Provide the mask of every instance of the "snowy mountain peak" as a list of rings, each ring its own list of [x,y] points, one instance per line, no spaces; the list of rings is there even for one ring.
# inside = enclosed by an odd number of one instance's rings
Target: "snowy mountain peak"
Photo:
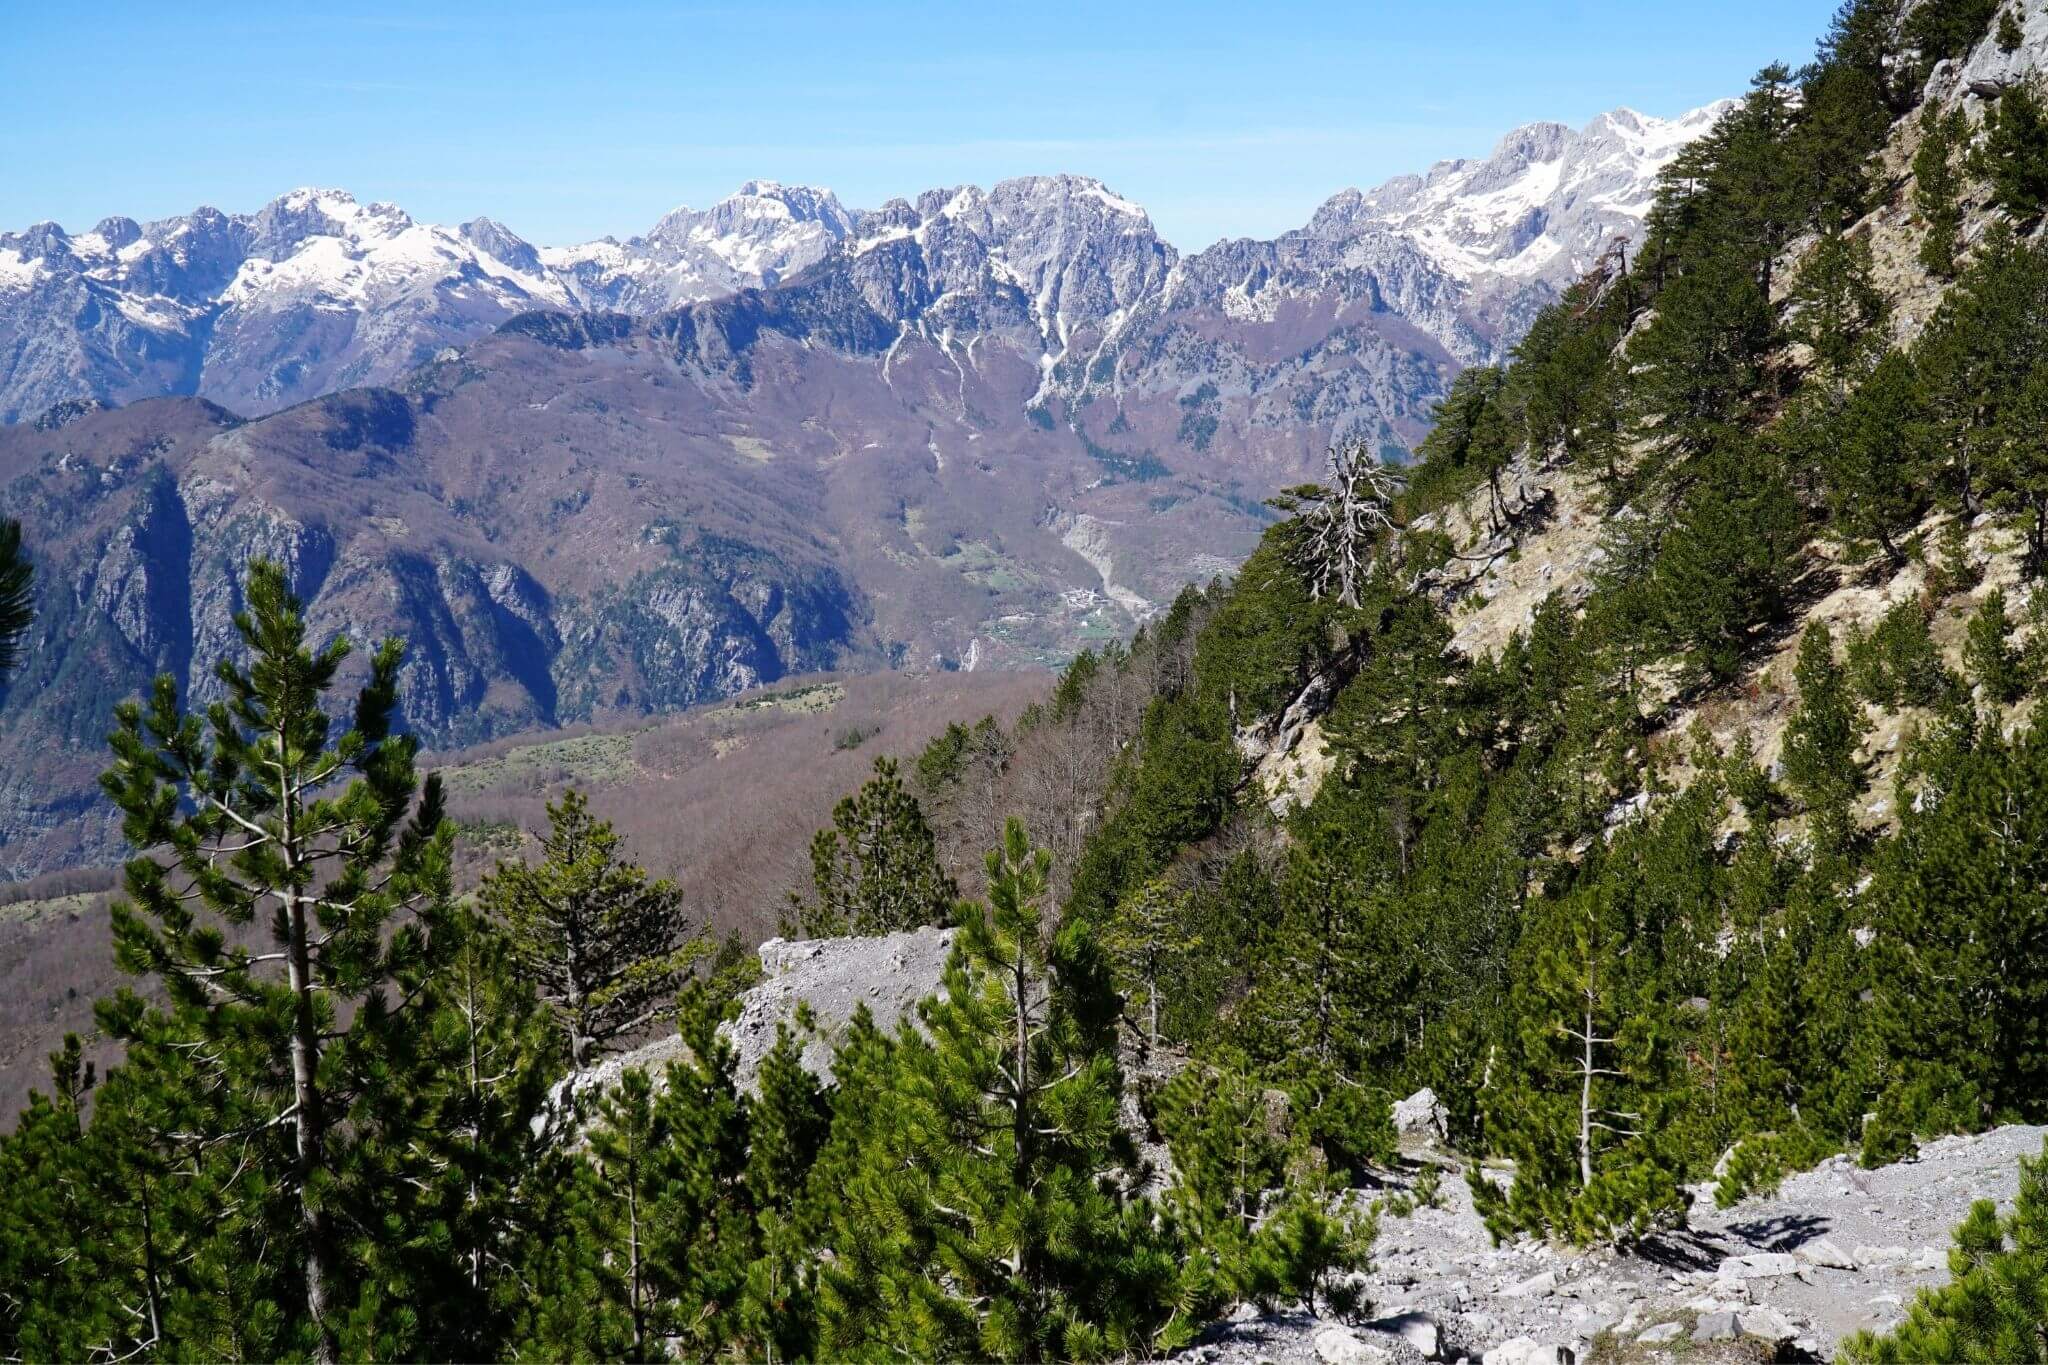
[[[1407,236],[1454,277],[1472,283],[1540,278],[1566,279],[1589,267],[1611,237],[1636,237],[1653,197],[1657,176],[1683,146],[1709,130],[1731,103],[1726,100],[1665,120],[1624,108],[1598,115],[1579,130],[1554,122],[1531,124],[1508,133],[1487,159],[1441,161],[1424,174],[1397,177],[1362,195],[1339,196],[1326,204],[1317,219],[1346,223],[1368,221]]]
[[[1539,122],[1509,132],[1485,159],[1443,161],[1426,172],[1331,196],[1306,227],[1272,242],[1232,241],[1187,259],[1160,238],[1146,210],[1091,176],[1059,173],[932,189],[867,212],[847,209],[831,190],[757,178],[706,209],[675,208],[640,237],[538,249],[489,217],[451,227],[417,222],[398,206],[323,187],[296,188],[247,215],[207,209],[145,224],[116,216],[73,238],[54,222],[0,235],[0,422],[82,395],[123,400],[187,383],[251,415],[348,384],[388,382],[439,350],[533,308],[648,313],[773,285],[836,262],[883,317],[943,334],[1014,325],[1035,333],[1047,375],[1142,319],[1190,300],[1214,300],[1233,321],[1274,317],[1287,298],[1334,297],[1401,314],[1464,359],[1488,357],[1502,334],[1586,267],[1613,236],[1639,236],[1658,170],[1721,115],[1725,102],[1668,121],[1617,108],[1578,128]]]

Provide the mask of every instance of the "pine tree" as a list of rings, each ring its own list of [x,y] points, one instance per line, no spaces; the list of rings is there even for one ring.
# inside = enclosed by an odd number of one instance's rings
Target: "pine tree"
[[[1991,589],[1968,622],[1963,653],[1965,667],[1973,681],[1983,689],[1986,699],[1996,705],[2006,705],[2018,699],[2025,687],[2021,652],[2007,640],[2014,626],[2006,611],[2003,589]]]
[[[657,1078],[634,1066],[592,1099],[584,1147],[563,1179],[571,1191],[560,1225],[529,1274],[545,1273],[549,1301],[531,1323],[521,1353],[558,1358],[596,1356],[646,1360],[673,1349],[707,1359],[743,1332],[748,1268],[760,1251],[755,1207],[747,1189],[748,1125],[746,1106],[733,1081],[731,1050],[715,1034],[715,1020],[706,1009],[684,1013],[685,1052]],[[564,1295],[553,1286],[563,1279],[582,1292]]]
[[[477,896],[480,907],[504,926],[517,968],[558,1020],[571,1066],[582,1071],[660,1016],[669,1007],[692,966],[710,952],[709,940],[693,934],[678,890],[667,880],[650,881],[642,867],[621,860],[619,838],[610,823],[591,816],[586,798],[573,789],[547,808],[550,824],[536,865],[506,859],[484,879]]]
[[[1621,383],[1613,359],[1620,332],[1616,320],[1626,302],[1630,283],[1619,255],[1586,281],[1572,287],[1562,301],[1540,314],[1518,346],[1502,406],[1520,411],[1523,435],[1533,459],[1540,465],[1562,457],[1612,483],[1622,451]]]
[[[462,937],[432,992],[432,1037],[405,1089],[419,1108],[416,1142],[430,1157],[431,1172],[404,1184],[381,1211],[385,1232],[372,1243],[372,1271],[403,1294],[383,1315],[395,1319],[400,1305],[413,1315],[416,1339],[381,1343],[376,1354],[479,1360],[499,1355],[513,1335],[526,1289],[521,1278],[527,1241],[546,1235],[534,1212],[548,1203],[540,1188],[562,1177],[570,1112],[549,1103],[549,1087],[561,1077],[562,1060],[552,1021],[517,968],[503,927],[475,912],[465,912],[456,925]]]
[[[1332,446],[1327,453],[1329,480],[1327,486],[1308,484],[1283,491],[1268,501],[1274,508],[1297,517],[1289,545],[1290,556],[1313,601],[1327,601],[1357,611],[1372,574],[1374,554],[1384,538],[1397,528],[1394,508],[1407,477],[1398,468],[1382,463],[1364,442]],[[1498,477],[1506,456],[1480,457],[1498,506]]]
[[[1912,163],[1914,178],[1913,202],[1927,228],[1919,252],[1920,262],[1928,271],[1944,279],[1955,277],[1962,221],[1960,202],[1961,177],[1956,156],[1968,132],[1967,118],[1958,107],[1945,114],[1932,103],[1923,111],[1920,121],[1921,143]]]
[[[1994,201],[2016,219],[2027,221],[2037,217],[2048,204],[2048,108],[2037,89],[2024,83],[2008,88],[1986,114],[1983,158],[1992,184]]]
[[[1752,274],[1728,259],[1715,258],[1677,278],[1659,294],[1656,320],[1630,343],[1626,357],[1631,367],[1630,396],[1638,432],[1656,453],[1655,469],[1680,464],[1723,444],[1743,426],[1755,405],[1762,378],[1762,363],[1776,332],[1770,304]]]
[[[822,1353],[836,1357],[889,1353],[931,1358],[1033,1359],[1151,1352],[1172,1322],[1178,1271],[1150,1205],[1121,1193],[1135,1157],[1117,1122],[1119,1083],[1113,1041],[1118,1005],[1083,925],[1071,921],[1048,945],[1042,921],[1050,867],[1014,819],[988,862],[989,903],[964,916],[944,995],[924,1006],[923,1032],[907,1027],[890,1049],[837,1060],[834,1073],[867,1097],[858,1159],[833,1210],[820,1291]]]
[[[1687,672],[1694,678],[1721,683],[1735,677],[1755,629],[1783,612],[1785,588],[1802,539],[1799,509],[1780,467],[1762,450],[1739,445],[1716,451],[1690,489],[1659,549],[1654,568],[1654,596],[1663,634],[1687,651]]]
[[[759,1236],[759,1252],[746,1269],[745,1286],[732,1318],[730,1338],[749,1359],[786,1360],[815,1357],[817,1316],[815,1247],[828,1224],[829,1204],[840,1196],[837,1187],[813,1179],[821,1151],[831,1133],[831,1098],[803,1064],[800,1035],[785,1024],[778,1027],[777,1042],[764,1058],[757,1076],[757,1093],[748,1108],[748,1147],[744,1182]]]
[[[938,861],[935,838],[918,803],[903,784],[894,761],[883,756],[875,761],[874,774],[854,796],[842,799],[834,809],[832,829],[819,831],[811,846],[814,894],[809,902],[792,897],[795,924],[784,927],[805,936],[881,935],[948,922],[957,893],[955,886]]]
[[[2000,51],[2009,55],[2017,51],[2024,41],[2024,32],[2019,22],[2011,11],[2001,11],[1996,30],[1996,38]]]
[[[279,566],[254,563],[235,626],[253,661],[247,672],[223,659],[216,673],[228,696],[210,708],[206,723],[180,713],[174,681],[160,677],[146,706],[129,701],[116,709],[115,766],[102,779],[131,844],[145,853],[129,863],[113,916],[117,958],[126,970],[159,978],[169,999],[165,1009],[146,1008],[130,993],[102,1011],[103,1023],[135,1051],[198,1046],[202,1083],[237,1091],[256,1116],[250,1128],[206,1132],[211,1144],[239,1143],[289,1129],[289,1151],[258,1140],[254,1175],[287,1192],[297,1208],[288,1243],[302,1270],[304,1323],[314,1355],[336,1359],[339,1327],[352,1291],[348,1234],[340,1224],[353,1176],[351,1155],[377,1144],[389,1063],[415,1049],[423,1024],[413,1000],[449,952],[449,841],[437,778],[416,781],[413,739],[391,734],[402,645],[389,639],[375,653],[349,729],[337,736],[322,703],[350,649],[340,637],[316,653],[309,648],[302,610]],[[229,935],[260,922],[272,944],[253,953]]]
[[[1956,1230],[1949,1258],[1950,1283],[1918,1292],[1905,1320],[1888,1334],[1859,1333],[1842,1344],[1842,1358],[1858,1365],[1901,1365],[1926,1361],[1971,1362],[1980,1365],[2048,1361],[2048,1143],[2041,1156],[2021,1159],[2019,1191],[2011,1214],[2001,1217],[1991,1200],[1978,1200]]]
[[[1167,1205],[1194,1241],[1210,1251],[1232,1277],[1242,1271],[1261,1221],[1264,1192],[1284,1184],[1289,1153],[1285,1092],[1258,1086],[1241,1067],[1197,1061],[1168,1079],[1153,1104],[1158,1125],[1172,1152],[1177,1178],[1167,1195]]]
[[[1150,1050],[1159,1047],[1163,996],[1188,972],[1202,948],[1202,937],[1192,929],[1193,907],[1190,894],[1176,890],[1162,879],[1153,879],[1123,901],[1103,936],[1103,945],[1129,985],[1126,998],[1144,1010],[1142,1034]]]
[[[1844,850],[1856,835],[1855,803],[1867,786],[1866,770],[1856,753],[1869,727],[1840,662],[1836,659],[1832,635],[1825,623],[1816,621],[1803,634],[1795,672],[1800,694],[1798,707],[1787,726],[1784,744],[1784,775],[1810,811],[1817,845],[1830,852]]]
[[[1787,330],[1792,339],[1808,346],[1831,401],[1838,406],[1884,353],[1884,327],[1890,303],[1872,282],[1872,252],[1868,236],[1848,237],[1835,232],[1823,235],[1802,264],[1791,293],[1792,315]]]
[[[1503,371],[1477,365],[1461,372],[1436,408],[1434,426],[1417,448],[1416,459],[1427,471],[1420,486],[1428,499],[1454,497],[1483,481],[1488,485],[1490,525],[1497,530],[1501,527],[1504,509],[1500,479],[1516,452],[1505,407]]]
[[[1928,508],[1927,487],[1933,461],[1924,394],[1912,364],[1904,355],[1894,352],[1885,356],[1846,400],[1838,413],[1814,421],[1815,461],[1828,502],[1829,522],[1853,551],[1875,543],[1895,568],[1907,562],[1901,539],[1915,528]]]
[[[2026,518],[2026,543],[2025,572],[2038,576],[2048,571],[2048,429],[2048,361],[2030,371],[1999,412],[1983,474],[1995,505],[2020,507]]]
[[[2032,447],[2038,440],[2009,415],[2035,373],[2048,365],[2048,335],[2039,322],[2048,308],[2048,252],[2022,241],[2007,223],[1994,223],[1980,242],[1971,265],[1948,293],[1914,349],[1914,362],[1927,388],[1932,429],[1946,458],[1943,482],[1946,503],[1973,518],[1984,510],[1986,499],[2003,493],[2000,483],[2007,469],[2025,469],[2035,462]]]
[[[1676,1165],[1663,1150],[1666,1112],[1671,1099],[1670,1056],[1673,1022],[1638,928],[1625,924],[1609,881],[1600,878],[1547,910],[1539,947],[1515,1005],[1520,1019],[1513,1078],[1497,1081],[1482,1105],[1488,1142],[1517,1161],[1514,1182],[1504,1193],[1475,1167],[1468,1176],[1476,1205],[1497,1241],[1522,1231],[1562,1238],[1575,1244],[1630,1240],[1681,1220],[1685,1206]]]
[[[1396,970],[1397,959],[1379,954],[1368,901],[1355,876],[1320,839],[1290,850],[1278,890],[1278,915],[1246,1015],[1247,1043],[1262,1060],[1286,1060],[1295,1071],[1323,1076],[1353,1074],[1368,1052],[1382,1052],[1400,1024],[1375,1006],[1403,998],[1406,981]]]
[[[10,1359],[76,1359],[170,1346],[160,1281],[144,1270],[134,1318],[121,1314],[121,1297],[138,1278],[119,1265],[121,1242],[98,1192],[134,1187],[104,1185],[103,1152],[91,1148],[83,1109],[95,1079],[76,1034],[69,1034],[62,1049],[50,1056],[53,1083],[50,1095],[32,1089],[12,1132],[0,1139],[0,1307],[0,1355]]]
[[[2048,738],[2036,727],[2009,741],[1987,726],[1970,750],[1952,754],[1933,801],[1916,802],[1902,810],[1901,831],[1885,850],[1870,896],[1874,909],[1876,969],[1871,1019],[1888,1060],[1884,1120],[1894,1136],[1971,1128],[2012,1115],[2031,1122],[2048,1113],[2048,892],[2048,756]]]

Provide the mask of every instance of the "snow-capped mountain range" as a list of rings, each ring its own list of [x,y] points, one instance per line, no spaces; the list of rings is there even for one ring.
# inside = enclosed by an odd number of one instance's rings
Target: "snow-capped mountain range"
[[[76,236],[49,222],[0,236],[0,421],[31,420],[65,399],[119,403],[161,394],[199,394],[249,416],[352,386],[387,382],[529,310],[656,315],[686,304],[779,285],[832,259],[842,262],[883,317],[960,346],[1015,303],[1041,334],[1045,385],[1072,391],[1103,382],[1100,367],[1074,366],[1073,342],[1085,331],[1096,363],[1139,323],[1194,304],[1267,320],[1310,299],[1338,308],[1359,304],[1406,318],[1463,363],[1495,357],[1535,308],[1590,265],[1611,237],[1639,235],[1658,171],[1720,114],[1717,104],[1668,121],[1617,109],[1576,130],[1548,122],[1512,131],[1486,160],[1442,162],[1425,173],[1333,196],[1304,227],[1271,242],[1228,241],[1186,257],[1160,239],[1143,209],[1084,176],[1044,176],[926,193],[867,211],[845,208],[830,191],[756,180],[703,212],[680,207],[638,238],[538,248],[487,217],[452,227],[417,222],[391,203],[361,204],[342,190],[296,190],[245,216],[208,209],[148,224],[113,217]]]

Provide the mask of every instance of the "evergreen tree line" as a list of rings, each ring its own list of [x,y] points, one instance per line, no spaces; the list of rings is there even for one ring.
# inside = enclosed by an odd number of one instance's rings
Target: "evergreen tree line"
[[[1148,1166],[1124,1123],[1116,973],[1088,923],[1054,915],[1051,857],[1012,819],[983,865],[981,902],[952,902],[921,812],[887,761],[817,843],[817,897],[796,913],[835,932],[880,932],[943,919],[959,931],[941,992],[894,1031],[861,1012],[834,1045],[829,1080],[804,1068],[809,1019],[785,1024],[749,1087],[718,1030],[747,974],[712,950],[668,883],[650,880],[573,790],[551,807],[535,860],[503,862],[470,897],[456,897],[438,779],[418,774],[413,740],[392,730],[402,646],[379,645],[351,712],[329,709],[348,643],[314,647],[280,568],[255,564],[237,622],[249,664],[220,664],[226,699],[188,714],[169,679],[119,711],[105,788],[137,850],[112,913],[120,963],[152,985],[99,1002],[98,1023],[126,1055],[102,1078],[70,1037],[0,1154],[0,1357],[11,1359],[250,1358],[1125,1358],[1170,1352],[1237,1301],[1350,1309],[1376,1226],[1307,1134],[1267,1123],[1248,1154],[1239,1116],[1262,1092],[1188,1088],[1170,1124],[1181,1159],[1170,1179]],[[674,1061],[593,1083],[589,1068],[661,1030],[680,1030]]]
[[[2035,215],[2031,95],[2009,90],[1982,124],[1922,114],[1914,196],[1928,270],[1955,279],[1932,323],[1900,350],[1858,219],[1888,193],[1869,160],[1939,61],[1996,29],[1996,4],[1851,0],[1806,69],[1765,68],[1744,100],[1666,172],[1642,251],[1595,272],[1539,318],[1509,367],[1460,376],[1402,491],[1341,463],[1338,489],[1298,491],[1235,581],[1187,592],[1130,646],[1082,656],[1016,730],[960,725],[844,802],[813,848],[814,892],[789,907],[798,933],[883,933],[947,921],[961,930],[943,993],[896,1033],[863,1019],[837,1044],[829,1083],[803,1069],[801,1021],[745,1089],[715,1029],[741,979],[572,795],[554,807],[539,863],[501,867],[469,902],[454,895],[438,786],[391,724],[401,649],[381,645],[350,715],[323,710],[346,646],[315,649],[277,570],[255,569],[239,623],[249,658],[204,717],[184,713],[169,683],[119,713],[107,790],[136,849],[114,917],[120,961],[158,986],[103,1002],[98,1019],[126,1060],[100,1079],[70,1043],[0,1156],[0,1356],[643,1356],[1100,1358],[1170,1350],[1238,1299],[1349,1310],[1373,1215],[1342,1193],[1391,1158],[1390,1098],[1433,1086],[1495,1235],[1626,1242],[1681,1219],[1681,1184],[1713,1173],[1730,1201],[1834,1150],[1890,1161],[1927,1135],[2048,1117],[2048,736],[2032,712],[2048,673],[2038,608],[1979,591],[1965,525],[1987,516],[2021,536],[2030,580],[2048,567],[2047,252],[2010,226],[1969,237],[1964,195],[1981,180],[2012,227]],[[1542,511],[1514,493],[1522,475],[1567,466],[1609,507],[1602,571],[1583,602],[1552,598],[1495,654],[1452,651],[1456,604],[1475,576],[1430,516],[1485,489],[1486,530],[1505,547]],[[1732,689],[1821,585],[1917,564],[1926,587],[1865,632],[1805,631],[1782,758],[1663,732],[1675,707]],[[1949,1298],[1922,1304],[1900,1342],[2006,1341],[1998,1314],[2039,1291],[2039,1174],[2011,1220],[1972,1214]],[[1272,816],[1240,747],[1268,719],[1313,699],[1330,769],[1311,803]],[[562,1084],[576,1070],[673,1021],[682,1060],[602,1089]],[[1907,720],[1896,778],[1874,790],[1865,745],[1873,709]],[[1121,1117],[1127,1096],[1175,1159],[1160,1190]],[[1344,526],[1371,554],[1330,566],[1331,507],[1384,512]],[[1973,595],[1959,673],[1933,627]],[[947,853],[969,838],[993,852],[977,867]]]

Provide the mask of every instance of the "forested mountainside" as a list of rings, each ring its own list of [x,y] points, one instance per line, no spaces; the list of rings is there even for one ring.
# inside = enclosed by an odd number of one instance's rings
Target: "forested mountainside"
[[[897,1029],[856,1011],[820,1076],[805,1066],[815,1020],[793,1008],[742,1085],[727,1019],[761,999],[573,791],[552,805],[532,858],[506,860],[460,901],[443,789],[392,720],[405,688],[400,644],[376,650],[352,713],[282,564],[252,568],[235,628],[254,667],[221,671],[224,700],[202,726],[171,679],[121,712],[104,793],[139,848],[112,919],[120,961],[157,995],[117,994],[96,1016],[125,1059],[101,1080],[73,1043],[0,1151],[0,1344],[16,1355],[1118,1359],[1181,1353],[1240,1306],[1323,1322],[1364,1316],[1375,1237],[1440,1212],[1446,1179],[1499,1243],[1596,1251],[1573,1266],[1691,1267],[1694,1198],[1736,1204],[1826,1160],[1830,1182],[1995,1125],[2048,1119],[2048,811],[2042,572],[2047,569],[2048,12],[2034,2],[1850,0],[1807,67],[1772,66],[1661,178],[1642,251],[1590,273],[1536,320],[1509,365],[1459,375],[1411,469],[1348,445],[1320,484],[1295,483],[1236,580],[1182,592],[1130,642],[1084,653],[1016,724],[951,725],[907,771],[886,763],[833,813],[786,929],[816,939],[954,926],[943,989]],[[1867,1361],[2040,1358],[2048,1192],[2033,1162],[1958,1228],[1950,1279],[1838,1344],[1758,1313],[1747,1281],[1837,1265],[1768,1248],[1700,1272],[1719,1291],[1597,1329],[1608,1349],[1835,1354]],[[1405,1350],[1561,1360],[1557,1344],[1498,1337],[1475,1312],[1452,1339],[1395,1326]],[[1403,1172],[1391,1100],[1427,1086],[1449,1155]],[[679,1020],[681,1041],[657,1072],[615,1060],[649,1018]],[[1374,1360],[1379,1350],[1343,1330],[1314,1336],[1321,1359]],[[1560,1286],[1553,1269],[1505,1292],[1524,1300]]]
[[[706,215],[677,215],[633,249],[637,285],[570,298],[533,285],[504,308],[554,301],[563,311],[524,311],[459,352],[381,307],[395,299],[475,298],[495,276],[464,254],[487,246],[328,196],[295,196],[221,230],[236,309],[291,308],[397,348],[376,362],[275,392],[278,401],[367,375],[395,386],[344,389],[248,422],[205,397],[160,397],[110,410],[83,397],[0,431],[0,481],[42,568],[34,643],[0,713],[0,753],[16,756],[0,795],[0,863],[19,876],[114,857],[119,839],[93,788],[109,708],[165,669],[208,698],[247,564],[260,555],[285,562],[319,629],[408,639],[403,724],[435,747],[679,709],[810,670],[1051,666],[1131,630],[1181,589],[1235,569],[1273,516],[1261,499],[1317,471],[1326,443],[1349,432],[1403,455],[1461,364],[1491,358],[1610,236],[1633,239],[1655,174],[1705,122],[1660,123],[1622,112],[1576,131],[1543,124],[1508,139],[1493,158],[1334,200],[1302,231],[1181,258],[1140,210],[1087,180],[1059,176],[936,193],[856,216],[817,195],[764,185]],[[197,268],[198,218],[92,243],[50,236],[29,274],[91,290],[170,290]],[[687,305],[710,260],[751,263],[760,287]],[[276,333],[293,356],[320,354],[319,330],[296,320]],[[81,311],[16,318],[41,336]],[[240,380],[197,387],[240,407]]]

